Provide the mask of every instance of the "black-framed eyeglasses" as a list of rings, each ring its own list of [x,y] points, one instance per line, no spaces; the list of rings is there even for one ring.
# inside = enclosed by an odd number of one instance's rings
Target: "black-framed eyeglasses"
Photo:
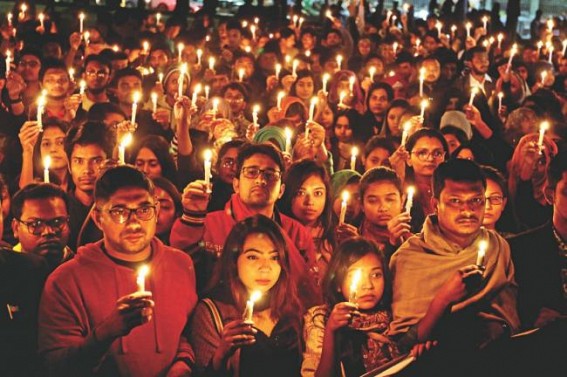
[[[494,195],[486,197],[486,201],[490,203],[492,205],[502,205],[503,203],[504,197],[499,195]]]
[[[232,168],[236,163],[235,159],[230,158],[226,158],[221,160],[221,166],[225,168]]]
[[[136,218],[141,221],[148,221],[154,218],[156,214],[157,205],[142,205],[142,206],[135,208],[119,207],[115,207],[108,210],[96,209],[99,211],[108,213],[110,217],[115,223],[119,224],[123,224],[127,222],[131,219],[132,214],[135,214]]]
[[[279,171],[272,169],[261,169],[257,167],[253,166],[243,167],[241,171],[242,175],[246,178],[250,179],[254,179],[258,178],[261,174],[264,179],[268,182],[274,182],[280,180],[282,175],[281,171]]]
[[[96,76],[100,78],[103,78],[109,75],[109,72],[104,70],[96,71],[90,71],[88,70],[85,72],[87,76],[91,77],[95,77]]]
[[[45,230],[48,226],[53,232],[59,232],[63,230],[65,226],[67,226],[69,221],[69,217],[61,216],[49,220],[43,219],[35,219],[27,221],[23,221],[20,219],[15,219],[20,223],[26,226],[29,233],[36,236],[40,236]]]
[[[447,205],[453,208],[462,210],[466,207],[470,208],[474,210],[484,207],[486,200],[484,197],[478,197],[467,200],[463,200],[456,198],[451,198],[445,202]]]
[[[412,151],[411,153],[417,157],[420,161],[425,161],[430,157],[431,157],[435,160],[439,160],[444,158],[445,156],[445,152],[441,150],[437,150],[429,151],[425,149],[421,149],[423,150]]]

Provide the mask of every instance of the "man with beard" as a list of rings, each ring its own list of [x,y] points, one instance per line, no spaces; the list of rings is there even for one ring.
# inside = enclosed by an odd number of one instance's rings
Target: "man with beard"
[[[514,271],[508,243],[495,232],[481,228],[485,207],[485,196],[486,180],[479,166],[470,160],[453,159],[439,165],[433,176],[433,203],[437,214],[428,216],[420,234],[411,237],[393,254],[390,264],[393,280],[393,292],[391,334],[398,340],[401,347],[408,349],[417,345],[418,355],[425,348],[429,349],[431,342],[438,340],[439,344],[433,356],[439,355],[440,359],[425,359],[424,368],[430,360],[438,369],[416,375],[462,375],[462,366],[477,363],[465,362],[467,357],[477,358],[479,351],[500,338],[505,339],[518,330],[519,321],[516,309],[516,298],[517,286],[514,280]],[[461,371],[447,374],[454,366]],[[485,254],[481,258],[479,249],[485,250]]]
[[[80,248],[75,258],[57,269],[47,280],[40,304],[39,319],[39,351],[47,370],[45,375],[86,376],[190,376],[194,356],[184,333],[190,315],[197,301],[194,270],[191,258],[180,251],[165,245],[155,237],[159,207],[153,183],[145,174],[130,166],[120,166],[106,170],[95,183],[95,208],[91,217],[103,234],[103,240]],[[147,273],[142,274],[142,266]]]

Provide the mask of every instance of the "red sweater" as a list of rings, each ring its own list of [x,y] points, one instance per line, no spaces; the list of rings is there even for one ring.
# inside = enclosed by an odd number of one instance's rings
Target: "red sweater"
[[[195,275],[191,258],[181,251],[166,246],[155,238],[152,242],[152,258],[149,264],[150,273],[146,279],[146,290],[151,291],[155,302],[154,315],[149,323],[136,327],[126,336],[116,339],[107,350],[93,336],[93,331],[114,309],[118,298],[137,291],[135,270],[116,264],[100,249],[102,241],[79,248],[77,256],[72,260],[62,265],[51,274],[46,284],[40,305],[39,324],[39,349],[53,375],[94,375],[165,376],[175,358],[193,359],[192,350],[183,332],[197,300],[195,289]]]

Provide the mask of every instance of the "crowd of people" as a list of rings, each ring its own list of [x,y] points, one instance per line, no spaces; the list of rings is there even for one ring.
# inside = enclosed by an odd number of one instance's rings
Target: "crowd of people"
[[[69,16],[18,1],[1,22],[0,97],[0,235],[0,375],[5,376],[359,376],[407,361],[399,376],[566,375],[567,363],[567,21],[559,17],[543,19],[540,11],[531,25],[531,39],[522,39],[501,23],[498,12],[471,9],[463,20],[450,1],[424,19],[416,19],[412,5],[370,12],[364,1],[325,8],[315,21],[291,10],[285,24],[272,23],[260,15],[216,20],[203,12],[189,24],[185,15],[123,10],[97,15],[77,9]]]

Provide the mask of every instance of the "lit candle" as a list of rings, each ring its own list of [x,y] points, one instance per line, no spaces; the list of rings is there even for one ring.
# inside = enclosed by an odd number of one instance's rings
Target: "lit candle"
[[[255,40],[256,38],[256,27],[255,25],[251,25],[250,28],[252,35],[252,40]]]
[[[488,17],[486,16],[485,15],[482,19],[483,25],[483,27],[486,31],[487,29]]]
[[[293,22],[293,26],[296,27],[297,27],[298,17],[297,15],[293,15],[293,19],[292,17]]]
[[[213,98],[212,103],[212,107],[213,115],[215,118],[218,112],[219,100],[219,99],[220,98]]]
[[[45,17],[43,13],[39,13],[38,18],[39,19],[41,28],[44,28],[44,17]]]
[[[282,65],[280,63],[276,63],[275,66],[275,73],[276,79],[280,80],[279,79],[280,73],[281,73]]]
[[[517,51],[517,44],[514,43],[512,47],[510,52],[510,56],[507,65],[506,72],[507,74],[510,70],[512,62],[514,56]]]
[[[394,42],[392,46],[393,46],[393,49],[394,55],[397,55],[398,46],[399,46],[398,42]]]
[[[44,183],[50,183],[49,173],[49,169],[51,164],[51,158],[48,154],[43,160],[44,170],[44,180],[43,178]]]
[[[334,21],[334,17],[332,16],[332,12],[329,10],[328,9],[325,13],[326,18],[327,18],[332,21]]]
[[[504,38],[504,35],[501,33],[500,32],[497,36],[498,45],[497,43],[498,50],[499,49],[501,49],[501,45]]]
[[[238,73],[239,81],[242,82],[243,82],[245,72],[244,68],[240,68],[238,69]]]
[[[368,72],[369,70],[369,77],[372,83],[373,81],[374,83],[374,76],[376,71],[376,67],[372,66],[370,66]]]
[[[315,108],[318,102],[318,97],[314,96],[316,97],[312,97],[310,101],[309,116],[309,121],[313,122],[314,120]]]
[[[12,58],[11,55],[11,51],[9,50],[6,51],[5,65],[6,65],[5,75],[7,78],[10,72]]]
[[[281,105],[282,100],[285,96],[285,92],[283,91],[279,91],[277,95],[277,109],[281,111],[282,110]]]
[[[339,224],[341,224],[345,223],[346,212],[348,204],[348,201],[350,196],[348,191],[343,191],[341,195],[342,200],[341,205],[341,207],[339,219]]]
[[[406,121],[403,126],[403,130],[401,140],[401,146],[404,146],[406,142],[409,135],[409,133],[412,127],[412,125],[410,121]]]
[[[12,27],[12,23],[13,15],[10,11],[8,14],[7,12],[7,16],[8,26],[11,27]]]
[[[425,114],[425,110],[428,106],[429,102],[428,99],[423,99],[421,102],[421,111],[420,115],[422,119],[424,118]]]
[[[178,97],[179,99],[183,96],[184,92],[183,88],[185,76],[187,71],[187,65],[188,64],[184,63],[182,65],[181,63],[180,71],[178,79]]]
[[[538,41],[536,45],[537,47],[537,55],[539,58],[539,56],[541,52],[541,50],[543,46],[543,41],[539,40],[541,41]]]
[[[241,22],[242,28],[247,28],[248,24],[248,21],[244,20],[246,21],[243,21]]]
[[[356,299],[358,286],[360,282],[362,275],[362,270],[360,269],[356,269],[353,274],[352,277],[349,294],[349,302],[351,303],[355,303]]]
[[[119,51],[119,47],[116,43],[115,45],[113,45],[112,49],[114,52],[118,52]]]
[[[297,69],[299,64],[299,60],[295,59],[294,59],[292,63],[292,76],[296,77],[297,75]]]
[[[131,122],[133,124],[135,124],[136,118],[137,107],[141,96],[140,92],[137,92],[137,91],[133,93],[132,111]]]
[[[91,32],[87,31],[83,33],[84,41],[85,39],[85,44],[88,45],[90,40],[90,33]]]
[[[262,294],[260,291],[253,291],[250,296],[249,300],[247,300],[245,308],[243,315],[243,319],[245,323],[253,323],[253,316],[254,304],[261,298]]]
[[[351,153],[350,168],[351,170],[355,170],[356,166],[356,162],[357,158],[359,152],[358,147],[354,146],[351,149]]]
[[[163,82],[164,74],[165,73],[162,72],[158,73],[158,79],[159,83],[163,85]]]
[[[540,152],[544,150],[543,149],[544,137],[546,132],[550,127],[550,125],[548,121],[544,121],[540,123],[539,135],[538,142],[538,148]]]
[[[260,109],[260,105],[257,104],[253,106],[252,116],[253,118],[253,123],[256,128],[260,127],[259,126],[258,121],[258,116]]]
[[[79,15],[79,22],[80,20],[79,27],[79,31],[81,35],[84,31],[84,26],[85,14],[81,12]]]
[[[443,25],[440,21],[437,21],[435,25],[436,29],[437,27],[438,34],[438,38],[442,37],[441,36],[442,29]]]
[[[149,267],[146,265],[142,265],[138,270],[136,281],[138,289],[138,292],[145,292],[145,279],[146,277],[149,273]]]
[[[324,73],[322,77],[322,83],[323,87],[322,88],[324,93],[327,93],[327,84],[330,78],[330,74],[328,73]]]
[[[197,105],[198,96],[202,89],[202,85],[199,83],[197,84],[196,84],[194,89],[191,101],[194,106],[198,106]]]
[[[421,67],[420,69],[419,84],[419,96],[422,97],[423,97],[423,90],[425,77],[426,71],[425,67]]]
[[[354,88],[355,80],[355,76],[350,76],[349,79],[349,90],[351,94],[354,94]]]
[[[198,49],[196,50],[197,60],[197,64],[200,65],[201,65],[202,58],[203,52],[203,50],[202,49]]]
[[[148,55],[149,54],[150,46],[149,42],[147,41],[143,41],[143,53],[144,55]]]
[[[125,153],[126,149],[131,143],[133,138],[132,133],[128,132],[122,138],[120,142],[118,150],[119,154],[119,164],[124,165],[125,163]]]
[[[554,23],[553,18],[552,20],[551,18],[547,20],[546,24],[547,24],[548,31],[551,35],[553,33]]]
[[[421,45],[421,41],[420,38],[417,38],[415,43],[416,50],[419,49],[420,45]]]
[[[344,106],[344,102],[343,102],[346,96],[346,91],[341,91],[339,95],[339,102],[338,107]]]
[[[488,244],[487,240],[483,240],[479,242],[479,244],[476,262],[475,264],[480,267],[484,266],[484,261]]]
[[[343,56],[339,54],[339,55],[336,56],[336,60],[339,70],[342,70],[342,66]]]
[[[43,128],[42,117],[44,110],[46,102],[46,99],[44,94],[43,93],[38,97],[37,104],[37,123],[38,127],[42,132]]]
[[[300,17],[299,20],[298,26],[300,30],[304,21],[304,18],[302,17]]]
[[[452,25],[451,28],[451,39],[454,40],[456,36],[457,27],[456,25]]]
[[[549,48],[549,54],[548,61],[551,65],[552,64],[553,54],[554,49],[553,45],[550,45]]]
[[[545,85],[545,81],[548,74],[546,70],[543,70],[541,73],[541,84],[542,86]]]
[[[205,95],[205,100],[208,100],[209,99],[210,87],[209,85],[205,85],[204,89]]]
[[[503,92],[499,92],[497,95],[498,99],[498,113],[500,113],[502,108],[502,102],[504,95],[504,93]]]
[[[467,22],[465,25],[466,29],[466,36],[467,38],[471,37],[471,33],[469,32],[471,32],[472,24],[471,22]]]
[[[562,41],[562,44],[563,48],[562,53],[563,57],[565,57],[567,52],[567,39],[566,39]]]
[[[152,105],[152,112],[155,114],[157,110],[157,107],[158,95],[156,92],[152,92],[150,96],[151,97]]]
[[[205,184],[207,188],[207,192],[211,193],[210,186],[211,178],[212,156],[213,155],[212,150],[208,149],[207,148],[204,152],[204,176]]]
[[[413,205],[413,200],[415,192],[415,187],[413,186],[408,186],[406,190],[407,196],[406,202],[405,205],[405,211],[406,213],[410,213]]]
[[[182,44],[181,42],[177,44],[178,56],[178,62],[181,62],[182,58],[182,53],[185,47],[183,43]]]
[[[162,14],[158,12],[156,15],[156,26],[159,26],[161,20]]]
[[[474,99],[479,90],[478,87],[474,87],[470,89],[472,90],[471,91],[470,98],[468,105],[471,106],[473,105]]]
[[[86,81],[83,79],[82,79],[79,84],[79,93],[80,95],[84,95],[85,94],[86,86]]]
[[[213,71],[214,71],[215,63],[215,59],[212,55],[210,58],[209,56],[209,69]]]
[[[291,129],[287,127],[286,127],[284,131],[285,135],[285,152],[289,154],[291,153],[292,133]]]
[[[254,18],[254,22],[257,26],[259,23],[259,18],[257,17]]]

